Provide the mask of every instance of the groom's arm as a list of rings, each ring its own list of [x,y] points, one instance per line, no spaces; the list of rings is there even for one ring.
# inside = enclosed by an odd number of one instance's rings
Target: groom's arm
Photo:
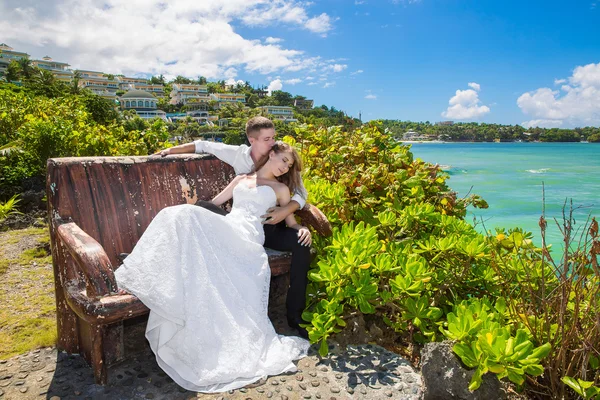
[[[194,153],[195,151],[195,145],[192,141],[192,143],[187,143],[161,150],[155,153],[154,155],[159,155],[163,157],[168,155],[171,154],[179,154]]]
[[[162,150],[156,154],[164,156],[171,154],[198,153],[207,153],[215,155],[217,158],[233,167],[237,175],[250,172],[253,166],[251,158],[244,155],[248,148],[247,146],[228,145],[220,142],[214,142],[198,140],[191,143],[187,143]]]
[[[300,185],[295,191],[293,196],[291,200],[287,205],[279,207],[273,207],[267,210],[267,214],[264,215],[265,220],[264,224],[277,224],[285,219],[289,215],[304,207],[304,206],[306,204],[307,192],[305,188],[301,179]]]

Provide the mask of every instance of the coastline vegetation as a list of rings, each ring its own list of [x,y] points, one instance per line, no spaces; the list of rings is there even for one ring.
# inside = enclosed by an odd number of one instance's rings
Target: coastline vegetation
[[[482,235],[464,220],[466,205],[486,207],[485,201],[474,195],[461,199],[446,185],[448,175],[437,167],[414,159],[407,147],[399,144],[377,124],[369,124],[350,132],[337,128],[299,128],[293,141],[300,148],[307,167],[306,185],[312,202],[325,212],[335,229],[331,239],[317,238],[317,262],[310,274],[309,307],[303,318],[310,322],[308,329],[311,341],[320,343],[323,354],[327,352],[327,340],[351,325],[367,326],[372,332],[382,331],[415,356],[421,344],[446,338],[455,341],[454,351],[468,367],[477,369],[469,389],[477,390],[485,373],[490,372],[507,379],[534,397],[565,398],[573,394],[565,388],[581,380],[592,386],[600,381],[600,270],[598,266],[600,243],[597,220],[591,219],[579,236],[571,231],[573,216],[565,213],[562,229],[565,239],[565,253],[553,254],[547,246],[535,247],[530,234],[518,228]],[[547,222],[542,218],[539,223],[544,237]]]
[[[530,234],[518,228],[482,235],[464,220],[467,206],[488,207],[485,201],[475,194],[460,199],[447,184],[449,175],[436,166],[414,159],[409,147],[398,143],[394,135],[415,128],[399,121],[363,124],[333,108],[323,107],[297,113],[299,124],[277,123],[278,133],[300,150],[305,166],[305,183],[312,202],[326,214],[335,229],[332,238],[315,238],[316,260],[310,275],[306,320],[311,341],[320,344],[322,355],[328,351],[327,341],[356,321],[362,321],[368,333],[400,348],[414,361],[423,343],[448,339],[455,341],[454,350],[467,366],[476,370],[469,389],[477,390],[486,372],[508,380],[532,397],[573,398],[600,386],[600,269],[597,262],[600,249],[599,225],[593,218],[579,235],[571,231],[572,217],[566,212],[562,227],[566,246],[563,254],[555,254],[544,244],[538,248],[532,243]],[[24,180],[44,177],[46,160],[51,157],[149,154],[169,145],[169,138],[181,135],[186,142],[197,136],[222,137],[225,142],[238,143],[243,139],[243,122],[259,111],[232,106],[218,110],[231,121],[225,130],[212,131],[189,120],[173,125],[160,120],[145,121],[129,113],[119,114],[111,103],[78,88],[57,82],[34,70],[22,76],[23,86],[0,82],[0,202],[11,198]],[[36,273],[13,275],[9,266],[49,264],[49,254],[36,248],[15,262],[11,258],[0,273],[0,282],[13,287],[30,281]],[[50,288],[44,296],[27,300],[49,316],[54,306]],[[293,95],[275,91],[266,101],[289,104]],[[28,316],[19,321],[36,331],[36,317]],[[457,141],[470,124],[455,124]],[[212,91],[224,89],[224,84],[204,81]],[[20,340],[17,333],[7,332],[1,341]],[[11,307],[19,301],[12,295],[1,302]],[[547,224],[543,218],[539,221],[543,236]],[[515,126],[505,135],[520,135]],[[587,140],[596,133],[586,129]],[[256,90],[241,84],[239,90]],[[472,134],[484,125],[475,124]]]
[[[432,124],[428,121],[424,122],[417,122],[393,120],[382,120],[383,127],[387,129],[400,140],[407,131],[412,131],[424,138],[423,140],[437,140],[457,142],[484,142],[505,141],[510,142],[514,141],[531,142],[579,142],[583,141],[594,142],[600,142],[600,127],[588,127],[569,129],[532,127],[527,129],[520,125],[508,125],[471,122],[466,123],[458,122],[450,124]]]

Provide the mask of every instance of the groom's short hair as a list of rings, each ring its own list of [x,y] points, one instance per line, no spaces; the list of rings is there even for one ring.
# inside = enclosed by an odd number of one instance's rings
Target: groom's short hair
[[[274,129],[274,123],[269,119],[265,117],[261,116],[258,116],[251,118],[247,121],[246,126],[246,136],[251,137],[257,138],[259,134],[261,129]]]

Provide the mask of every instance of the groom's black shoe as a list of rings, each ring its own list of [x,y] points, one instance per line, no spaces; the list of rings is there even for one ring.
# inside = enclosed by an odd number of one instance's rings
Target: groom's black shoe
[[[292,317],[287,320],[289,326],[297,331],[300,337],[305,338],[303,339],[308,339],[308,333],[306,329],[300,326],[300,324],[306,324],[306,322],[299,317]]]

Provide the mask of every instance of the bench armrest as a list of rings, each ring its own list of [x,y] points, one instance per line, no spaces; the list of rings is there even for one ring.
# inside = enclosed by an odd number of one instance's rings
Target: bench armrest
[[[322,236],[327,237],[332,234],[332,228],[327,218],[317,207],[310,204],[306,203],[304,207],[300,210],[296,211],[296,215],[301,219],[302,223],[313,228],[316,232]]]
[[[84,275],[86,282],[86,290],[88,297],[93,298],[107,295],[117,291],[117,285],[113,270],[108,256],[102,246],[94,239],[85,232],[75,222],[70,222],[60,225],[56,230],[57,236],[65,250],[70,254],[76,267]]]

